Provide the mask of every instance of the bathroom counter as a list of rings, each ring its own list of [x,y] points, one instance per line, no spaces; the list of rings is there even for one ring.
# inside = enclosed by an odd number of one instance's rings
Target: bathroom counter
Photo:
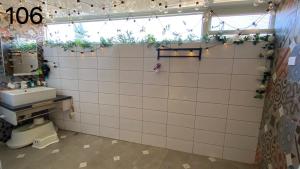
[[[0,106],[5,108],[9,110],[14,112],[22,110],[27,109],[33,108],[33,105],[45,102],[57,102],[65,100],[72,99],[72,96],[57,95],[56,98],[48,100],[41,101],[33,103],[26,104],[18,106],[11,106],[7,104],[0,102]]]

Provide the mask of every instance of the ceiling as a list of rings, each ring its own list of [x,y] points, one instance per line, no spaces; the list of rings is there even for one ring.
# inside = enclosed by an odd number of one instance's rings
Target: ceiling
[[[15,11],[19,6],[24,6],[29,9],[36,6],[41,6],[43,10],[44,15],[49,21],[64,20],[82,20],[92,18],[109,18],[117,15],[127,17],[135,16],[139,13],[145,13],[156,15],[168,13],[192,11],[196,11],[205,9],[207,7],[225,6],[238,5],[246,5],[253,6],[253,3],[255,0],[101,0],[102,1],[96,0],[1,0],[0,12],[4,13],[9,7],[13,6]],[[255,1],[264,1],[262,0],[257,0]]]

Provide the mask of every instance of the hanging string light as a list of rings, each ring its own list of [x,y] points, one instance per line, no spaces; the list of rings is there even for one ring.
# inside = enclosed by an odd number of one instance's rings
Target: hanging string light
[[[198,11],[199,9],[199,2],[197,1],[196,0],[195,5],[196,5],[195,10]]]

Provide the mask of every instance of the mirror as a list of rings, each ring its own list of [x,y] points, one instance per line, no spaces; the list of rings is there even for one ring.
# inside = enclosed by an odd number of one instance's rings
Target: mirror
[[[36,74],[34,72],[39,66],[37,47],[37,45],[36,40],[21,38],[16,38],[8,42],[2,42],[2,53],[4,62],[5,72],[6,75],[15,76],[25,76],[32,75]]]

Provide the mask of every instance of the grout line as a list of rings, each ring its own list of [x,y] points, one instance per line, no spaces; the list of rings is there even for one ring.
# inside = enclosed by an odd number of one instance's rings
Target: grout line
[[[120,84],[134,84],[139,85],[152,86],[156,86],[167,87],[167,86],[176,88],[183,88],[194,89],[198,88],[201,89],[214,90],[231,91],[236,91],[249,92],[253,92],[256,90],[238,89],[233,89],[227,88],[229,89],[219,88],[211,88],[195,86],[188,86],[174,85],[170,85],[152,84],[145,83],[129,82],[119,82]],[[53,78],[53,80],[59,80],[57,79],[64,80],[78,80],[79,82],[82,81],[92,82],[105,83],[118,83],[118,82],[112,81],[103,81],[91,80],[75,79],[57,78]],[[73,90],[76,91],[80,91],[79,89],[77,90]],[[110,93],[108,92],[101,92],[104,93]],[[68,90],[67,88],[66,90]],[[126,95],[125,93],[124,95]]]
[[[142,100],[141,98],[142,102],[141,104],[142,109],[141,113],[142,111],[142,122],[141,131],[142,129],[141,136],[141,143],[143,143],[143,138],[142,140],[143,136],[143,132],[144,130],[143,125],[144,127],[143,118],[143,113],[144,115],[143,109],[144,105],[143,104],[143,97],[144,89],[144,85],[140,85],[142,86],[142,95],[141,93],[142,97]],[[143,50],[142,55],[143,53],[142,62],[143,68],[142,72],[143,70],[142,75],[142,83],[144,80],[144,67],[145,69],[144,65],[145,67],[144,62],[144,51],[145,53],[144,49],[145,47],[144,44],[142,48]]]
[[[77,84],[79,88],[79,69],[78,71],[79,67],[79,58],[77,56],[77,51],[75,54],[77,64],[76,68],[78,84]],[[83,131],[80,129],[82,129],[81,125],[82,121],[82,114],[81,116],[82,112],[81,114],[80,104],[79,103],[80,120],[79,118],[80,131]],[[80,96],[80,91],[78,91],[78,102],[80,103],[81,97]]]
[[[118,62],[119,66],[118,64],[118,70],[114,70],[117,71],[118,71],[118,79],[119,77],[118,81],[118,85],[119,83],[118,87],[119,95],[118,93],[119,97],[118,112],[119,110],[118,117],[119,124],[118,129],[119,131],[118,132],[119,136],[118,134],[118,139],[121,139],[121,126],[120,128],[121,124],[121,120],[120,109],[120,102],[121,98],[120,91],[120,78],[121,80],[120,73],[120,69],[119,71],[121,63],[120,62],[120,51],[119,46],[115,46],[117,47],[113,47],[116,48],[118,56],[118,58],[117,56]],[[115,50],[114,48],[113,50]]]
[[[222,159],[224,155],[225,143],[227,130],[228,120],[229,109],[230,103],[231,89],[232,81],[233,71],[235,59],[233,59],[232,65],[231,68],[230,83],[229,95],[228,99],[227,108],[227,112],[225,126],[225,130],[224,134],[225,132],[224,137],[223,144]],[[236,58],[235,57],[236,51],[236,47],[234,45],[234,54],[233,58]]]
[[[167,108],[166,112],[167,111],[166,126],[166,138],[165,146],[167,149],[168,145],[167,147],[168,133],[168,124],[169,108],[169,100],[168,102],[170,95],[170,79],[171,63],[171,58],[168,58],[168,65],[169,63],[168,68],[169,68],[168,71],[168,89],[167,104]]]
[[[193,139],[193,144],[192,151],[194,154],[195,143],[196,127],[196,123],[197,115],[196,117],[197,111],[197,101],[195,105],[194,116],[195,114],[194,119],[194,124]],[[198,100],[198,96],[199,84],[199,71],[198,72],[197,77],[197,81],[196,96],[196,101]],[[200,69],[200,65],[201,67],[200,61],[198,65],[198,70]]]
[[[97,107],[99,119],[98,132],[99,137],[101,134],[101,130],[100,125],[101,121],[100,112],[100,108],[99,101],[100,103],[99,88],[99,82],[97,82],[97,87],[98,95],[97,93],[98,99],[98,103]],[[97,56],[100,55],[99,50],[96,50],[94,54],[95,54],[97,66],[98,68],[99,64],[100,64],[98,59]],[[99,80],[98,77],[99,77],[98,72],[99,71],[96,71],[97,75],[97,81]]]

